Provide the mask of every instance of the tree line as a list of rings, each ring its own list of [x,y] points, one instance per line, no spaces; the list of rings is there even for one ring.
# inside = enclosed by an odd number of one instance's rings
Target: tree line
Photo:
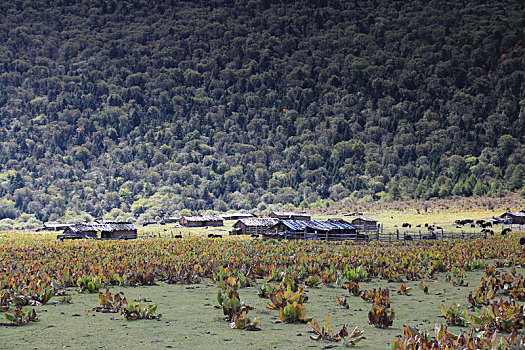
[[[314,1],[302,2],[227,0],[203,1],[117,0],[37,0],[0,3],[0,219],[33,222],[106,215],[144,220],[188,210],[264,209],[277,203],[306,208],[345,199],[350,201],[482,195],[502,195],[507,191],[523,191],[525,178],[524,36],[525,10],[521,1]]]

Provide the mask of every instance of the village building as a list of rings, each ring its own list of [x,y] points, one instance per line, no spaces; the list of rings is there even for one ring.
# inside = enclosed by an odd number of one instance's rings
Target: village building
[[[304,220],[309,221],[311,220],[311,216],[303,212],[275,212],[275,211],[270,213],[269,217],[281,220]]]
[[[161,221],[165,224],[178,223],[180,219],[181,218],[173,217],[169,217],[165,218]]]
[[[179,222],[181,226],[188,227],[196,227],[219,226],[223,226],[223,219],[216,215],[203,215],[201,216],[185,216],[181,218]]]
[[[514,212],[507,212],[501,215],[501,218],[505,224],[524,225],[525,225],[525,210],[520,210],[522,211]]]
[[[137,229],[135,225],[131,223],[113,222],[94,222],[92,223],[83,223],[71,225],[66,228],[62,234],[57,236],[58,239],[81,239],[85,238],[90,239],[137,239]]]
[[[348,223],[343,223],[328,221],[316,221],[294,220],[283,220],[271,227],[269,238],[278,238],[280,237],[286,239],[314,239],[332,241],[339,241],[351,239],[358,239],[356,228]],[[363,235],[362,237],[363,241],[365,238]]]
[[[254,218],[255,216],[254,214],[248,213],[244,212],[246,213],[228,213],[219,215],[223,220],[227,221],[232,220],[236,220]]]
[[[233,230],[229,233],[232,235],[264,235],[269,231],[270,227],[278,223],[279,220],[271,218],[253,218],[249,219],[239,219],[233,226]]]
[[[349,223],[356,228],[359,232],[368,232],[377,231],[378,229],[378,221],[367,217],[360,216],[350,221],[352,222]]]

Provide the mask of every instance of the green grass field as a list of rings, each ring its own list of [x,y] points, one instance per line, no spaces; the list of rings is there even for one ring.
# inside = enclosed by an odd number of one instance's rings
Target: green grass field
[[[205,278],[201,283],[191,285],[158,283],[152,286],[126,287],[110,286],[111,293],[123,292],[127,298],[146,297],[159,306],[159,312],[164,316],[159,320],[146,320],[128,321],[118,314],[86,312],[98,305],[98,294],[79,294],[76,288],[69,288],[68,293],[72,298],[73,304],[55,304],[59,297],[54,297],[49,304],[35,307],[41,321],[18,327],[0,327],[1,349],[8,349],[119,349],[123,348],[150,349],[230,349],[234,348],[257,349],[285,349],[322,348],[333,343],[324,341],[316,342],[310,339],[310,327],[305,324],[288,324],[280,322],[278,312],[267,308],[268,299],[258,298],[256,286],[239,289],[240,299],[255,307],[248,316],[252,318],[259,316],[261,331],[257,332],[230,329],[229,323],[224,320],[221,310],[213,307],[218,304],[216,296],[219,289],[215,282]],[[320,323],[330,314],[332,328],[337,332],[346,323],[350,332],[356,326],[365,331],[365,339],[355,348],[362,349],[388,349],[395,336],[401,336],[405,325],[417,327],[431,333],[436,324],[444,323],[440,310],[442,303],[447,309],[454,302],[468,307],[467,295],[477,287],[480,280],[485,274],[482,270],[466,271],[467,287],[456,287],[446,281],[444,273],[439,273],[436,280],[429,280],[429,295],[419,289],[419,282],[406,282],[413,290],[409,296],[396,294],[400,283],[389,282],[375,277],[371,282],[360,282],[361,290],[389,287],[391,303],[397,312],[392,328],[380,329],[368,324],[368,315],[371,305],[359,297],[351,296],[345,289],[325,286],[307,288],[308,301],[305,305],[308,317],[314,318]],[[501,214],[501,210],[489,210],[416,213],[407,211],[387,210],[363,214],[375,218],[384,225],[384,230],[396,230],[404,221],[414,225],[428,223],[453,229],[454,220],[463,218],[486,219]],[[140,228],[141,241],[151,242],[173,234],[181,234],[187,239],[212,233],[226,236],[235,221],[226,221],[224,227],[202,228],[181,228],[174,225],[157,225]],[[44,237],[43,244],[48,240],[54,240],[56,233],[33,233],[34,237]],[[336,296],[347,299],[350,308],[345,309],[337,305]],[[32,234],[0,233],[0,240],[18,234],[27,238]],[[333,214],[329,215],[314,215],[313,219],[325,219],[342,216]],[[251,238],[234,236],[221,239],[227,248],[227,239],[240,240]],[[417,249],[417,242],[404,246],[399,244],[399,249],[410,247]],[[449,331],[456,333],[460,331],[460,327],[449,327]],[[517,267],[517,273],[525,274],[525,268]],[[500,238],[487,238],[487,244],[491,245],[491,240]],[[145,234],[158,236],[146,238]]]
[[[475,210],[458,210],[454,211],[434,209],[427,212],[422,211],[418,212],[414,210],[381,210],[377,211],[363,212],[363,216],[368,216],[378,221],[378,223],[383,225],[383,232],[395,232],[396,229],[403,230],[409,230],[415,232],[419,230],[425,232],[425,224],[441,226],[445,232],[459,232],[463,230],[466,232],[478,232],[482,229],[478,226],[471,228],[468,224],[460,228],[456,228],[455,220],[468,218],[475,220],[483,219],[484,220],[499,216],[503,213],[502,209],[487,209],[479,208]],[[233,220],[224,221],[224,226],[203,228],[193,228],[181,227],[176,224],[156,225],[152,225],[144,227],[139,227],[139,234],[145,234],[167,236],[181,234],[184,236],[201,236],[209,234],[219,234],[227,236],[233,225],[237,221]],[[333,218],[342,218],[350,222],[356,216],[345,216],[342,214],[314,214],[312,216],[312,220],[327,220]],[[403,223],[408,223],[412,224],[412,228],[408,229],[401,228]],[[501,231],[501,224],[493,228],[495,232]],[[416,225],[421,225],[421,228],[417,228]]]
[[[258,316],[262,330],[258,332],[230,329],[228,322],[223,320],[222,311],[212,306],[217,305],[216,295],[218,287],[209,280],[193,285],[170,285],[162,283],[152,286],[131,288],[111,287],[112,294],[121,291],[129,298],[146,297],[159,305],[159,311],[164,316],[159,320],[147,320],[127,321],[117,314],[85,312],[98,305],[98,294],[80,294],[71,288],[69,292],[73,299],[73,304],[44,305],[36,308],[41,321],[21,327],[1,328],[2,349],[55,349],[59,348],[86,349],[119,349],[123,348],[150,349],[172,348],[177,349],[229,349],[234,348],[257,349],[283,349],[322,348],[331,343],[324,341],[315,342],[309,338],[310,327],[305,324],[294,324],[276,323],[279,319],[277,311],[265,308],[266,299],[259,298],[255,287],[240,289],[241,300],[256,308],[248,316]],[[391,303],[397,312],[393,327],[386,329],[378,329],[368,324],[367,315],[371,305],[358,297],[350,296],[346,290],[338,288],[319,287],[307,288],[308,301],[305,305],[308,317],[313,317],[319,322],[330,314],[332,327],[337,331],[346,323],[351,330],[356,326],[365,331],[365,339],[355,348],[362,349],[388,349],[393,338],[402,334],[404,325],[416,326],[422,330],[432,331],[434,325],[445,322],[440,316],[441,303],[448,308],[453,302],[466,306],[468,293],[477,287],[483,271],[467,272],[468,287],[455,287],[444,281],[444,275],[440,274],[437,281],[429,282],[429,294],[424,294],[418,287],[419,282],[407,282],[414,290],[409,296],[395,294],[400,283],[387,283],[383,281],[360,283],[361,289],[390,288]],[[349,310],[337,306],[336,296],[348,298]],[[459,332],[460,328],[450,327],[451,332]],[[525,269],[518,269],[519,273],[525,274]]]

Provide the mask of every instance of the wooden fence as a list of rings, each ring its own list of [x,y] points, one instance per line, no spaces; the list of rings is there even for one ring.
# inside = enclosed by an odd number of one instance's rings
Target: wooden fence
[[[384,242],[411,241],[433,240],[456,239],[464,239],[487,238],[487,233],[479,232],[467,232],[463,231],[459,232],[445,232],[441,230],[437,231],[404,231],[396,230],[396,232],[385,233],[381,232],[374,235],[370,236],[370,240],[375,240]]]
[[[310,239],[332,241],[342,241],[346,240],[359,241],[401,242],[442,240],[449,239],[466,239],[487,238],[487,234],[480,232],[467,232],[463,231],[459,232],[429,231],[406,231],[397,230],[393,232],[386,233],[380,230],[374,232],[362,233],[358,233],[330,234],[326,232],[320,233],[290,232],[280,232],[282,233],[267,236],[267,238],[285,239],[292,240],[306,240]],[[180,237],[181,233],[167,232],[159,232],[155,233],[146,233],[140,234],[138,238],[175,238]],[[192,235],[190,234],[185,234],[184,237]]]

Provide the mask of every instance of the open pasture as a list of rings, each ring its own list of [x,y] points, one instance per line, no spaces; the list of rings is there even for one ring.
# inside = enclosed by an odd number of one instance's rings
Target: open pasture
[[[279,311],[266,308],[271,299],[258,297],[266,279],[266,286],[300,287],[296,292],[309,298],[304,304],[307,318],[313,318],[322,324],[326,316],[331,315],[330,323],[336,333],[346,323],[350,332],[358,325],[366,338],[357,344],[357,348],[388,348],[395,337],[403,335],[403,325],[413,326],[427,332],[433,330],[435,324],[447,323],[441,316],[441,304],[447,309],[454,303],[459,303],[473,315],[476,309],[469,309],[468,295],[478,288],[480,280],[496,273],[512,275],[517,289],[523,288],[518,275],[525,274],[523,249],[518,243],[518,233],[481,240],[383,244],[376,242],[366,244],[301,241],[297,242],[265,242],[237,237],[233,239],[212,239],[193,237],[178,239],[159,238],[130,241],[56,241],[53,234],[44,235],[8,233],[0,235],[0,287],[4,309],[9,313],[19,304],[33,304],[40,321],[16,327],[1,327],[3,347],[8,349],[31,348],[72,348],[109,349],[133,346],[137,348],[223,348],[240,347],[254,349],[321,348],[332,343],[323,340],[316,342],[310,339],[311,329],[305,322],[281,323]],[[147,298],[148,305],[157,304],[161,319],[129,321],[123,315],[90,311],[99,305],[98,289],[104,293],[107,287],[113,295],[122,291],[127,299]],[[245,317],[258,318],[261,331],[257,332],[230,328],[221,309],[213,308],[218,304],[217,293],[229,278],[235,279],[239,299],[254,307]],[[391,327],[379,328],[369,324],[369,312],[374,305],[351,293],[349,287],[351,282],[357,282],[361,291],[388,287],[391,307],[395,309],[395,318]],[[494,300],[511,298],[508,288],[495,291]],[[406,295],[396,293],[403,282],[412,290]],[[338,305],[336,297],[347,300],[348,309]],[[428,286],[427,294],[418,287],[426,282]],[[460,327],[450,326],[448,331],[459,332]],[[517,319],[518,325],[523,326],[523,319]],[[50,299],[45,297],[47,290],[51,295]]]
[[[500,216],[505,210],[500,208],[496,209],[492,209],[481,207],[474,209],[476,210],[458,209],[453,211],[439,207],[430,207],[427,211],[410,209],[396,210],[390,208],[387,210],[374,210],[362,212],[363,216],[368,216],[378,221],[378,223],[383,225],[383,232],[388,233],[395,233],[396,230],[418,232],[426,233],[425,224],[442,227],[445,232],[480,232],[481,229],[478,224],[474,229],[467,225],[458,228],[455,220],[467,219],[478,220],[488,220],[493,217]],[[218,234],[227,236],[231,230],[236,220],[224,221],[224,226],[214,227],[182,227],[177,224],[156,224],[143,227],[139,227],[139,236],[164,236],[181,235],[185,237],[198,236],[206,236],[209,234]],[[346,216],[342,213],[317,213],[312,215],[312,220],[327,220],[337,218],[341,218],[349,221],[355,218],[355,216]],[[502,225],[497,225],[492,229],[497,233],[501,232]],[[402,223],[409,223],[413,226],[410,228],[403,228]]]

